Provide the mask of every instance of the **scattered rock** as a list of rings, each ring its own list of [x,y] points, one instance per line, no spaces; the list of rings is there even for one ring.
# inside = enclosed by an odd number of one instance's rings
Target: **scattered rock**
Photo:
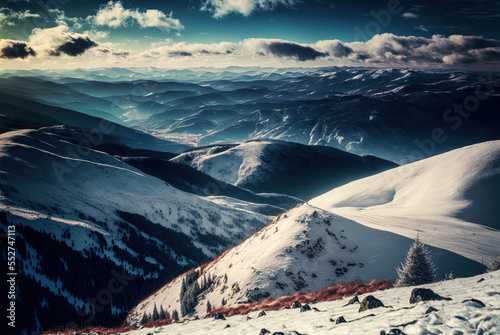
[[[251,320],[252,319],[249,315],[248,317],[247,315],[246,320]]]
[[[215,313],[213,316],[213,319],[216,320],[226,320],[226,318],[224,317],[225,316],[219,313]]]
[[[407,335],[404,332],[397,328],[392,328],[387,334],[384,330],[380,331],[380,335]]]
[[[429,307],[425,313],[426,314],[428,314],[434,312],[436,312],[439,311],[435,308],[431,306],[432,307]]]
[[[299,308],[301,307],[301,303],[298,301],[294,301],[290,307],[291,308]]]
[[[258,315],[257,317],[260,317],[268,315],[264,312],[266,311],[261,311]]]
[[[347,322],[343,316],[341,316],[337,318],[335,322],[337,324],[345,323]]]
[[[486,279],[482,278],[478,280],[477,283],[478,283],[482,282]]]
[[[415,303],[423,301],[440,300],[452,300],[449,298],[445,298],[435,293],[430,289],[420,288],[416,288],[412,290],[411,295],[409,302],[411,303]]]
[[[462,302],[474,307],[481,308],[482,308],[486,307],[484,303],[482,301],[475,299],[471,298],[473,299],[467,299],[463,301]]]
[[[305,304],[300,307],[300,312],[305,312],[311,310],[311,307],[307,304]]]
[[[231,327],[230,324],[228,324],[223,328],[225,329]]]
[[[316,312],[320,312],[320,310],[318,308],[314,307],[311,309]]]
[[[369,309],[372,309],[380,307],[384,307],[384,305],[381,301],[374,297],[370,295],[366,297],[365,297],[361,303],[361,305],[359,309],[359,312],[365,311]]]
[[[275,332],[271,335],[286,335],[282,332]]]
[[[456,318],[463,321],[467,322],[467,319],[461,316],[455,316],[455,318]]]
[[[334,321],[331,317],[329,320],[331,322],[335,322],[335,319]]]
[[[355,303],[360,303],[358,296],[355,296],[355,297],[349,300],[347,304],[348,305],[357,304]]]
[[[271,332],[264,328],[262,329],[261,330],[259,334],[260,335],[270,334]]]

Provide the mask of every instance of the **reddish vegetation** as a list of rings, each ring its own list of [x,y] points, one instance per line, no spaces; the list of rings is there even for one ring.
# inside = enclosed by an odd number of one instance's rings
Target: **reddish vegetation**
[[[385,280],[374,280],[368,284],[365,284],[360,282],[352,283],[344,283],[326,288],[319,291],[305,294],[299,292],[291,296],[283,296],[276,299],[269,298],[265,300],[248,304],[244,304],[234,307],[224,307],[215,309],[210,312],[209,316],[218,313],[230,316],[240,314],[246,314],[252,311],[256,311],[265,310],[265,311],[282,309],[284,307],[289,307],[295,301],[302,303],[320,302],[336,300],[345,297],[372,292],[379,290],[383,290],[391,288],[394,286],[392,282]]]
[[[119,327],[113,328],[108,328],[100,326],[90,326],[76,330],[60,330],[46,331],[40,335],[72,335],[76,332],[81,333],[90,333],[92,332],[104,335],[117,334],[127,332],[132,330],[132,326],[124,325]]]
[[[171,319],[161,319],[163,320],[159,320],[153,321],[143,325],[144,327],[149,328],[162,326],[171,324],[174,321]]]

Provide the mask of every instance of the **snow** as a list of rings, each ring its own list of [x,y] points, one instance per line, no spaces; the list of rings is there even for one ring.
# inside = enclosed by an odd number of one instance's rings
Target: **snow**
[[[469,146],[403,166],[341,186],[310,201],[311,204],[336,214],[346,217],[366,226],[413,238],[419,233],[424,243],[452,251],[473,260],[488,262],[499,255],[500,228],[497,215],[498,207],[496,203],[500,174],[500,141],[492,141]]]
[[[227,302],[225,306],[235,306],[240,303],[257,300],[268,296],[275,298],[284,295],[292,295],[298,291],[305,292],[316,291],[339,283],[359,280],[366,282],[376,279],[396,279],[396,268],[404,259],[406,252],[412,243],[410,239],[391,233],[367,227],[342,217],[309,205],[303,204],[281,215],[272,223],[204,268],[203,274],[198,281],[201,286],[202,277],[209,276],[214,280],[208,289],[197,296],[198,303],[192,315],[201,317],[205,316],[207,301],[214,308],[222,307],[221,302],[223,298]],[[169,311],[180,310],[179,295],[183,278],[182,275],[143,301],[131,311],[127,319],[130,324],[136,324],[145,312],[151,315],[155,305]],[[451,271],[462,276],[476,274],[484,269],[481,265],[444,250],[430,248],[434,259],[441,271],[441,276]]]
[[[320,303],[310,305],[320,310],[301,313],[298,309],[290,309],[266,312],[266,316],[257,318],[258,312],[250,312],[251,319],[247,321],[247,315],[239,315],[226,318],[226,321],[208,319],[187,321],[166,326],[129,331],[126,335],[145,335],[150,333],[175,335],[176,334],[257,334],[264,328],[272,332],[282,332],[287,335],[298,334],[374,334],[379,335],[381,330],[388,332],[393,328],[397,328],[409,335],[448,334],[500,334],[500,270],[464,279],[457,279],[419,286],[432,289],[436,293],[444,297],[450,297],[452,301],[429,301],[410,304],[409,299],[413,287],[397,288],[360,295],[360,302],[366,295],[373,295],[387,306],[358,313],[359,304],[346,306],[347,299]],[[473,298],[478,299],[487,306],[481,309],[475,304],[462,301]],[[342,315],[348,323],[336,324],[329,319],[335,319]],[[433,307],[439,311],[426,314],[428,307]],[[414,321],[413,325],[400,326]],[[230,328],[224,329],[229,324]]]

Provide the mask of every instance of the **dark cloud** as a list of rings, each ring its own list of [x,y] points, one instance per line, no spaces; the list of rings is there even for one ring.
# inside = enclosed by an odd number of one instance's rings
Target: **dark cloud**
[[[291,58],[301,61],[317,60],[317,58],[326,57],[327,54],[318,51],[312,47],[300,45],[295,43],[281,41],[277,42],[273,41],[265,44],[268,52],[276,57]]]
[[[69,37],[69,40],[65,42],[56,48],[55,51],[51,51],[51,55],[55,56],[59,56],[63,53],[73,57],[75,57],[84,53],[89,49],[98,45],[97,43],[93,41],[88,37]]]
[[[35,56],[36,52],[30,47],[26,43],[17,41],[5,40],[0,40],[0,58],[15,59],[19,58],[22,59],[26,58],[29,56]]]

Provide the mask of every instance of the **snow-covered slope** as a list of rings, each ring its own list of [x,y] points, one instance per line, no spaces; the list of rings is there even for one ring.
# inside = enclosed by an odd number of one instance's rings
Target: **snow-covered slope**
[[[380,300],[386,306],[359,312],[359,304],[347,305],[346,299],[309,305],[319,311],[312,310],[302,313],[297,308],[266,312],[266,316],[258,317],[259,311],[252,312],[248,315],[237,315],[221,320],[208,319],[188,321],[160,327],[135,330],[124,333],[128,335],[165,334],[173,335],[220,334],[265,334],[260,331],[264,328],[271,333],[288,335],[357,334],[380,335],[382,330],[388,334],[424,335],[433,334],[486,334],[491,335],[500,333],[500,270],[468,278],[440,282],[420,287],[432,289],[435,293],[453,300],[428,301],[411,304],[409,300],[413,287],[397,288],[360,295],[358,300],[362,301],[366,296],[371,295]],[[342,316],[347,322],[337,324],[333,321]],[[395,328],[402,332],[389,332]],[[470,299],[475,299],[481,302],[471,302]],[[432,307],[437,311],[428,311]]]
[[[231,184],[250,189],[256,192],[284,193],[307,199],[327,191],[331,188],[362,177],[380,172],[398,165],[372,156],[358,156],[331,147],[317,146],[309,146],[297,143],[273,140],[260,140],[247,142],[237,145],[218,145],[190,150],[172,159],[172,161],[189,165],[215,178]]]
[[[0,135],[0,226],[4,231],[8,225],[16,225],[20,287],[31,287],[20,292],[21,305],[18,312],[32,317],[22,326],[31,331],[45,329],[72,320],[79,324],[89,319],[96,323],[116,324],[123,321],[126,312],[142,298],[167,281],[187,270],[209,260],[242,240],[271,221],[273,217],[254,213],[251,205],[239,200],[234,206],[229,198],[221,205],[204,198],[178,190],[161,180],[146,174],[105,153],[83,146],[72,144],[72,138],[56,134],[50,129],[40,128],[8,131]],[[94,297],[112,281],[114,274],[123,272],[130,280],[118,293],[113,289],[112,303],[102,297],[94,315],[87,299]],[[88,312],[78,312],[75,307],[85,307]],[[53,309],[57,307],[62,313],[54,314]]]
[[[355,222],[314,207],[304,204],[281,215],[272,223],[239,245],[228,251],[216,260],[193,271],[191,280],[187,274],[179,277],[146,299],[131,311],[127,319],[130,324],[138,324],[144,313],[152,314],[155,305],[169,312],[185,310],[187,314],[203,317],[206,313],[208,301],[213,308],[223,306],[222,300],[228,306],[234,306],[240,303],[253,301],[293,294],[299,291],[308,292],[319,290],[341,282],[361,280],[367,282],[377,278],[395,279],[396,275],[395,269],[404,259],[405,253],[411,243],[410,239],[391,233],[366,227]],[[432,248],[432,255],[439,268],[441,277],[451,271],[460,276],[476,274],[483,270],[482,265],[445,250]],[[181,306],[183,281],[188,292],[196,286],[201,288],[194,292],[195,297],[191,310]]]
[[[491,141],[465,147],[394,169],[344,185],[314,199],[310,203],[321,208],[346,217],[369,227],[388,231],[408,237],[415,237],[418,231],[425,243],[449,250],[479,262],[483,261],[487,262],[500,254],[500,196],[500,141]]]

